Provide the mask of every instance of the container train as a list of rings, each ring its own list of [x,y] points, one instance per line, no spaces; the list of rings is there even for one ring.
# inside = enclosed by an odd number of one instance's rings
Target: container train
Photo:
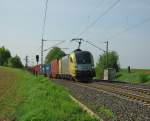
[[[41,66],[42,65],[37,65],[33,67],[32,67],[31,71],[35,74],[42,74],[51,78],[71,79],[76,79],[82,81],[90,80],[95,76],[94,61],[92,54],[88,51],[83,51],[79,49],[76,50],[72,52],[72,53],[65,56],[60,59],[56,59],[50,62],[52,63],[48,64],[45,64]]]

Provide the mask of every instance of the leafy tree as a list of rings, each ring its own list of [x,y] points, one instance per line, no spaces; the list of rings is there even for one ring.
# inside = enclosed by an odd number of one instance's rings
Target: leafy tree
[[[8,61],[8,60],[11,56],[11,54],[9,50],[7,49],[4,48],[6,47],[2,47],[1,49],[0,47],[0,65],[2,66],[7,65]]]
[[[58,47],[55,47],[51,50],[50,50],[45,59],[45,63],[47,64],[51,62],[52,60],[61,58],[61,57],[65,56],[65,52],[63,51]]]
[[[23,66],[23,65],[19,56],[15,55],[17,56],[9,58],[8,62],[8,66],[16,68],[22,68]]]
[[[108,52],[108,68],[113,68],[116,69],[117,73],[120,69],[119,61],[119,57],[117,53],[118,52],[113,51],[112,52]],[[97,76],[101,76],[102,77],[104,69],[106,69],[107,67],[107,55],[105,52],[104,54],[100,56],[99,60],[96,66],[96,70]]]

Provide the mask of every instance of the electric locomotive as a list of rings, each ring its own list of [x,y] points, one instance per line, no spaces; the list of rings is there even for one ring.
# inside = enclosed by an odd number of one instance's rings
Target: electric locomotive
[[[94,61],[92,54],[88,51],[83,51],[79,49],[76,50],[70,54],[64,57],[59,60],[59,77],[64,78],[74,78],[82,81],[86,80],[84,81],[90,80],[95,76]]]

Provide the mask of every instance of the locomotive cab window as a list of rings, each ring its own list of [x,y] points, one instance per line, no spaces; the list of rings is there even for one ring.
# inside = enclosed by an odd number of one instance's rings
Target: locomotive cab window
[[[91,54],[88,52],[83,52],[81,53],[76,53],[76,59],[78,64],[91,64],[92,60],[91,59]]]

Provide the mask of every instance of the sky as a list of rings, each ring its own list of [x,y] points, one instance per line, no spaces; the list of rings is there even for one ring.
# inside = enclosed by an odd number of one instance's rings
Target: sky
[[[59,47],[64,48],[69,48],[64,50],[68,54],[78,47],[78,43],[69,41],[73,38],[79,37],[91,42],[100,48],[106,49],[105,41],[109,41],[109,51],[113,50],[117,52],[119,56],[119,62],[121,67],[125,68],[130,65],[133,68],[145,68],[150,69],[150,13],[150,0],[85,0],[48,0],[48,6],[46,24],[45,28],[44,39],[49,40],[66,40],[65,43],[59,45]],[[40,56],[42,31],[44,13],[45,3],[46,0],[0,0],[0,46],[4,46],[10,50],[13,56],[18,55],[21,57],[23,63],[25,63],[24,59],[26,55],[29,56],[30,65],[35,64],[35,55],[39,54]],[[95,63],[97,63],[99,57],[103,52],[85,42],[82,42],[81,49],[90,51],[94,57]],[[60,41],[48,41],[44,43],[44,49],[55,46],[54,45]],[[89,29],[85,29],[90,25],[91,25]],[[46,56],[47,52],[44,52],[44,56]],[[118,2],[115,6],[114,3],[117,1]],[[78,35],[84,31],[80,36]],[[110,7],[111,9],[107,11]],[[91,23],[96,22],[93,24]]]

